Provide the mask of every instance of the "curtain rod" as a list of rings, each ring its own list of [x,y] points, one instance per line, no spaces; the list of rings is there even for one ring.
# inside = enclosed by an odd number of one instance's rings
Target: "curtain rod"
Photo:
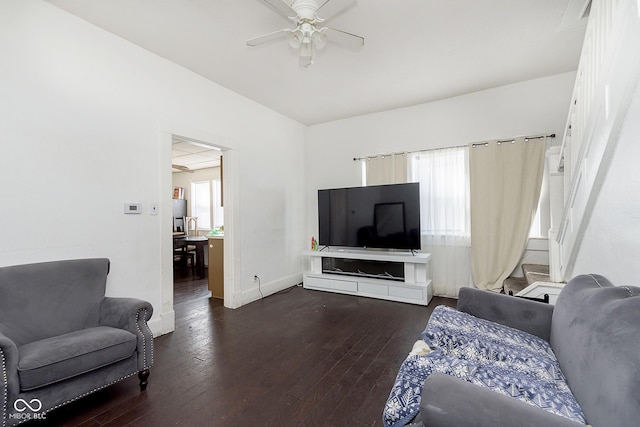
[[[468,147],[470,144],[473,149],[477,146],[488,146],[489,142],[485,142],[481,143],[477,143],[448,147],[434,148],[430,149],[416,150],[404,152],[381,154],[374,155],[361,157],[354,157],[353,160],[356,161],[366,160],[368,158],[372,158],[380,156],[389,156],[395,154],[409,154],[423,152],[433,151],[456,148],[461,148]],[[555,138],[557,134],[553,133],[545,136],[524,137],[525,141],[536,139],[549,138]],[[508,142],[515,143],[515,138],[510,139],[496,141],[498,145]]]

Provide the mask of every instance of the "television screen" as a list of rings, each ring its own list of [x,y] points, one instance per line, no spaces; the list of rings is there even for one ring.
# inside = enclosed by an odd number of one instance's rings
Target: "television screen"
[[[319,245],[367,248],[405,249],[420,249],[420,204],[418,183],[385,185],[318,190],[319,234]]]

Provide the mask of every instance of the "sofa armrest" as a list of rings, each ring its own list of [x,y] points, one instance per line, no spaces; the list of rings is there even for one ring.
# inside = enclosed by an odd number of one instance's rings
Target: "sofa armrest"
[[[13,402],[18,395],[20,390],[18,371],[18,365],[19,357],[16,344],[10,339],[0,332],[0,420],[7,420],[10,407],[9,402]]]
[[[137,336],[138,366],[139,371],[148,370],[153,363],[153,336],[148,326],[147,321],[151,318],[153,311],[151,304],[142,300],[131,298],[125,298],[105,297],[100,305],[99,314],[99,324],[103,326],[110,326],[116,328],[124,329],[129,331]]]
[[[546,411],[529,404],[442,373],[432,373],[425,382],[420,405],[420,417],[426,427],[461,427],[465,426],[482,427],[493,427],[497,426],[510,427],[540,426],[553,427],[575,427],[584,425]]]
[[[473,288],[460,288],[457,309],[477,317],[481,318],[524,331],[537,336],[549,342],[551,330],[551,323],[554,307],[553,305],[492,292]]]

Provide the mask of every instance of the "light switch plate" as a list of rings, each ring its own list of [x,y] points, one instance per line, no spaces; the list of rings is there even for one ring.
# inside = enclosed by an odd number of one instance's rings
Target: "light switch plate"
[[[150,215],[157,215],[158,213],[158,203],[153,202],[153,203],[150,204]]]

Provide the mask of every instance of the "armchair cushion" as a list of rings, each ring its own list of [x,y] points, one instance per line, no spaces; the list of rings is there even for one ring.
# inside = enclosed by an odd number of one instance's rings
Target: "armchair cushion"
[[[122,328],[136,335],[138,339],[138,369],[141,371],[149,368],[153,363],[153,338],[147,323],[153,312],[153,308],[148,302],[132,298],[127,298],[105,297],[102,302],[99,308],[99,324],[103,326],[110,326],[116,328]]]
[[[132,356],[136,350],[137,340],[135,335],[125,330],[104,326],[81,330],[23,345],[18,348],[19,357],[18,370],[21,391],[28,391],[85,373],[98,368]]]

